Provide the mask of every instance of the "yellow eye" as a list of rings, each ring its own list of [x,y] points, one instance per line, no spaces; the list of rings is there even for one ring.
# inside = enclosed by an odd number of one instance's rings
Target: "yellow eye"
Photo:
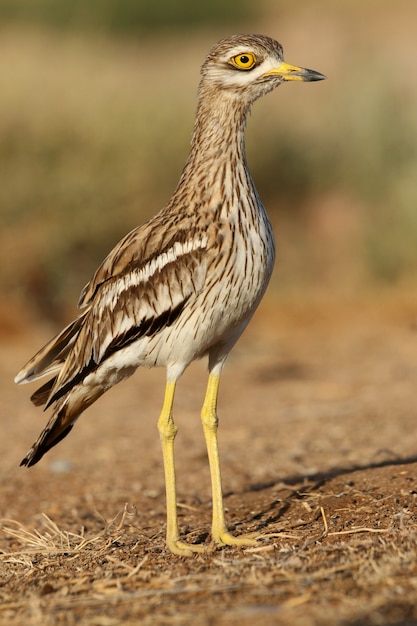
[[[230,63],[234,66],[239,69],[246,70],[253,68],[256,63],[256,58],[254,54],[249,52],[245,52],[237,55],[231,58]]]

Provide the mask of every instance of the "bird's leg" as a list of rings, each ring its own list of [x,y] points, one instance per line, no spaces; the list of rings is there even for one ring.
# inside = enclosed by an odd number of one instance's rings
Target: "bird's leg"
[[[167,381],[163,406],[158,422],[158,428],[161,440],[164,468],[166,492],[167,523],[166,542],[167,546],[172,553],[182,556],[190,556],[195,552],[204,550],[203,546],[192,545],[179,541],[179,536],[177,516],[176,487],[176,483],[174,457],[174,441],[177,431],[177,427],[174,422],[172,410],[176,385],[175,381]]]
[[[214,542],[221,545],[255,545],[257,541],[248,537],[235,537],[228,532],[225,522],[222,491],[220,466],[217,435],[218,420],[217,413],[217,401],[220,376],[216,375],[210,374],[207,387],[204,403],[202,408],[201,417],[207,448],[210,468],[212,491],[212,537]]]

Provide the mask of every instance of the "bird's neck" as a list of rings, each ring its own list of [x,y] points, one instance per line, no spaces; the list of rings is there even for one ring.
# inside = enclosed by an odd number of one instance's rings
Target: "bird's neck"
[[[242,184],[251,186],[252,184],[247,168],[244,138],[244,131],[249,105],[219,90],[206,93],[200,89],[196,119],[193,132],[190,153],[178,186],[177,192],[183,191],[186,186],[189,191],[198,190],[200,196],[205,192],[213,194],[224,193],[224,186],[227,181],[239,178]]]

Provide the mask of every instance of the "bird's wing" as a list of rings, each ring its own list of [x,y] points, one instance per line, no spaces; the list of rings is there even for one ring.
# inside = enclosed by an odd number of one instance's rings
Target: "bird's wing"
[[[207,257],[206,253],[207,237],[205,233],[192,233],[179,230],[164,241],[156,252],[148,254],[143,262],[138,261],[138,254],[131,254],[129,260],[126,249],[116,250],[109,255],[83,293],[82,304],[88,308],[77,338],[68,354],[50,393],[47,406],[56,401],[112,355],[142,337],[155,335],[162,329],[173,324],[181,313],[190,297],[202,289],[206,277]],[[122,242],[129,249],[133,245],[135,230]]]
[[[134,281],[138,281],[138,288],[133,297],[138,308],[139,292],[144,291],[145,301],[147,297],[145,286],[148,273],[150,289],[153,276],[163,278],[162,268],[178,256],[179,264],[188,260],[187,254],[195,258],[204,247],[195,232],[177,227],[175,221],[181,222],[180,216],[170,217],[160,213],[148,222],[132,231],[122,239],[110,253],[98,269],[92,279],[85,287],[81,295],[79,304],[84,310],[81,315],[48,342],[19,372],[15,378],[15,383],[27,383],[48,375],[55,374],[55,379],[49,382],[31,398],[37,404],[42,404],[56,382],[59,372],[64,368],[68,356],[84,328],[94,328],[94,333],[101,319],[112,307],[106,308],[105,299],[117,298],[117,291],[121,292],[120,306],[123,311],[123,300],[126,296],[124,285],[134,290]],[[98,302],[93,307],[93,301],[101,291]],[[195,268],[197,278],[203,268]],[[124,308],[127,314],[130,306],[128,302]],[[170,289],[175,291],[175,278]],[[160,303],[156,302],[155,309],[159,310]],[[167,281],[173,281],[172,277],[165,276]],[[104,306],[103,312],[99,310],[100,306]]]
[[[181,313],[192,295],[200,291],[206,279],[207,257],[206,251],[207,235],[200,233],[184,242],[181,236],[162,251],[143,264],[127,264],[123,272],[96,283],[93,298],[81,316],[59,336],[68,336],[71,340],[69,349],[57,353],[58,348],[54,349],[55,343],[51,342],[52,360],[61,362],[61,369],[57,376],[41,387],[31,398],[37,406],[46,402],[45,408],[54,403],[53,415],[38,439],[20,464],[30,466],[39,461],[42,456],[68,434],[79,415],[120,378],[112,376],[110,381],[106,375],[102,378],[93,376],[83,385],[84,378],[95,372],[106,360],[142,337],[152,337],[168,326],[172,325]],[[129,364],[129,356],[124,353],[119,362],[123,377],[130,374],[137,367],[137,362]],[[71,332],[73,328],[78,328],[76,336]],[[48,360],[42,351],[42,361]],[[61,360],[62,353],[66,357]]]
[[[96,293],[100,288],[102,284],[135,269],[144,267],[154,259],[172,248],[174,244],[185,244],[191,239],[196,238],[194,233],[176,226],[175,218],[171,215],[161,212],[147,222],[128,233],[111,251],[99,267],[90,281],[86,284],[81,293],[78,304],[79,308],[84,308],[92,302]]]

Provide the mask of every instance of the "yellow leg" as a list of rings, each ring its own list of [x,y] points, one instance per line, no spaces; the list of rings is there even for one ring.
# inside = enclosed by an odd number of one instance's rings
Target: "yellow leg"
[[[257,541],[248,537],[235,537],[228,532],[225,523],[222,491],[220,466],[217,436],[218,419],[217,414],[217,401],[220,376],[216,375],[210,375],[209,378],[204,402],[202,410],[201,417],[207,448],[210,468],[212,491],[212,537],[214,542],[221,545],[255,545]]]
[[[158,422],[158,427],[161,441],[164,467],[166,491],[167,525],[166,544],[170,551],[177,555],[184,556],[190,556],[195,552],[204,550],[203,546],[196,546],[179,541],[177,514],[176,491],[176,484],[174,458],[174,440],[177,432],[177,428],[173,420],[172,410],[176,385],[175,381],[167,381],[163,406]]]

